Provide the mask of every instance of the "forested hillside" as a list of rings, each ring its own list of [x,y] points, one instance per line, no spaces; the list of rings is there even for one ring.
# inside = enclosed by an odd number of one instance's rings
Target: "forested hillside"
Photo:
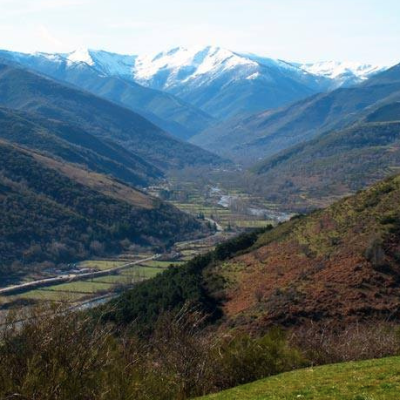
[[[373,123],[362,123],[342,131],[333,131],[327,134],[321,135],[315,139],[286,150],[258,165],[253,170],[257,176],[255,184],[266,197],[281,204],[289,209],[304,210],[328,205],[338,198],[353,193],[370,185],[398,171],[400,167],[400,122],[375,122]],[[396,117],[391,113],[392,119],[400,121],[400,114]],[[388,118],[389,111],[386,107],[384,119]],[[378,120],[378,112],[371,119]],[[390,106],[390,110],[394,111],[394,107]]]
[[[197,220],[158,200],[154,199],[131,187],[115,181],[103,175],[89,172],[65,163],[61,163],[45,156],[15,147],[4,142],[0,142],[0,237],[0,265],[1,275],[22,274],[33,268],[42,268],[51,266],[55,263],[66,263],[84,259],[94,255],[99,256],[118,253],[132,244],[150,245],[162,248],[169,245],[175,240],[204,234],[207,230]]]
[[[17,110],[35,113],[48,119],[54,119],[75,126],[102,140],[111,140],[138,156],[160,168],[167,169],[189,166],[219,165],[223,163],[219,157],[197,147],[175,139],[139,115],[128,109],[70,86],[67,86],[14,65],[0,64],[0,105]]]
[[[41,117],[36,114],[0,108],[0,138],[28,148],[44,152],[51,156],[61,159],[67,162],[79,164],[94,171],[111,175],[128,183],[141,186],[146,186],[153,182],[163,178],[163,172],[140,157],[111,141],[103,141],[76,126],[66,123]]]

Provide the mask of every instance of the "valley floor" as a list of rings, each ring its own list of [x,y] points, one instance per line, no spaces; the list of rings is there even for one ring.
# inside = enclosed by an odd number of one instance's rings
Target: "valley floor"
[[[76,264],[70,264],[69,269],[60,270],[54,269],[30,276],[26,276],[22,282],[15,282],[0,288],[0,319],[10,308],[33,305],[44,302],[66,302],[73,307],[90,307],[112,298],[122,291],[128,289],[137,283],[154,277],[163,271],[171,265],[180,265],[198,255],[211,250],[219,243],[236,233],[218,231],[214,235],[201,239],[176,243],[169,253],[160,254],[147,250],[133,254],[127,253],[115,258],[87,260]]]
[[[289,219],[293,215],[280,211],[276,204],[266,203],[263,199],[251,193],[247,193],[238,181],[234,171],[215,171],[207,174],[171,176],[168,181],[161,185],[148,188],[148,194],[162,198],[179,209],[209,223],[215,230],[214,234],[206,238],[176,243],[167,253],[161,254],[146,248],[140,251],[128,252],[117,257],[89,260],[64,266],[60,269],[56,267],[48,270],[35,272],[19,280],[0,282],[0,317],[11,308],[32,305],[42,302],[67,302],[73,307],[80,307],[84,305],[95,305],[100,301],[105,301],[141,281],[154,277],[172,264],[178,265],[187,261],[199,254],[212,250],[216,245],[235,235],[246,230],[262,227]]]
[[[278,375],[216,394],[204,397],[203,400],[286,400],[296,399],[343,400],[398,400],[400,396],[400,357],[383,358],[383,359],[344,363],[304,369]]]

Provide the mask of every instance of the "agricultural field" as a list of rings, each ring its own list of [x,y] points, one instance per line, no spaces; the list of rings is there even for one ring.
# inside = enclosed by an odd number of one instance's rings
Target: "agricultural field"
[[[199,240],[176,243],[169,254],[164,254],[161,259],[144,261],[140,264],[124,267],[126,264],[150,258],[155,254],[144,250],[133,254],[124,254],[114,259],[87,260],[70,266],[70,270],[59,271],[55,269],[47,271],[45,276],[30,277],[31,281],[66,274],[92,273],[117,269],[109,274],[97,277],[83,277],[72,281],[29,290],[15,295],[0,296],[0,309],[7,309],[11,306],[21,304],[32,304],[40,302],[52,302],[65,301],[76,304],[120,291],[133,285],[138,282],[154,277],[172,264],[180,265],[198,255],[214,249],[217,244],[236,234],[243,229],[264,226],[272,221],[258,219],[254,217],[241,215],[233,207],[227,208],[218,204],[219,194],[216,198],[212,191],[205,196],[192,187],[188,187],[194,192],[187,196],[187,202],[170,201],[179,208],[194,215],[203,215],[205,219],[210,218],[219,224],[224,231],[219,230],[215,235]],[[234,192],[235,197],[241,195]]]
[[[160,196],[174,205],[181,210],[196,216],[203,216],[216,222],[225,230],[238,230],[263,227],[269,224],[273,224],[288,219],[291,215],[280,212],[275,204],[268,203],[260,197],[250,195],[240,190],[234,188],[226,189],[216,185],[192,182],[185,182],[181,180],[171,179],[169,186],[158,190],[154,189],[151,194]]]
[[[153,254],[149,253],[143,253],[130,257],[126,256],[120,259],[98,260],[88,260],[75,265],[75,269],[101,271],[117,268],[116,272],[106,275],[53,285],[30,290],[19,294],[6,296],[7,295],[0,296],[0,308],[6,309],[15,304],[31,304],[43,302],[68,302],[72,304],[77,304],[120,291],[133,285],[138,282],[154,277],[172,264],[176,265],[180,265],[197,254],[199,251],[191,251],[190,256],[187,254],[178,260],[153,260],[147,261],[121,269],[118,268],[135,260],[148,258]],[[198,248],[204,248],[202,244],[192,244]],[[187,243],[183,243],[179,245],[184,249]]]
[[[64,302],[77,303],[115,292],[132,285],[140,281],[154,277],[170,265],[172,261],[150,261],[143,265],[135,265],[119,270],[112,274],[53,285],[30,290],[19,294],[6,296],[7,295],[0,296],[0,308],[7,308],[13,304],[31,304],[41,302]],[[119,267],[127,263],[127,260],[90,260],[79,264],[79,268],[90,268],[100,271]]]

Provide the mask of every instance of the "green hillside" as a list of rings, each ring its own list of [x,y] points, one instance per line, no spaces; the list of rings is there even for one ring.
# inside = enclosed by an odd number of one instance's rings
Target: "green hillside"
[[[294,400],[300,399],[327,400],[398,400],[400,390],[400,357],[394,357],[375,360],[337,364],[299,370],[275,376],[202,398],[206,400]]]
[[[396,172],[400,167],[400,122],[373,122],[359,124],[342,131],[334,131],[321,135],[314,139],[286,150],[256,166],[253,170],[257,177],[257,184],[266,197],[285,205],[291,209],[300,209],[312,206],[325,206],[329,204],[336,198],[347,195],[372,184]],[[395,118],[396,107],[391,105],[390,109],[382,110],[380,118],[389,118],[389,112],[393,119],[400,120],[400,114]],[[377,112],[371,119],[379,119]]]

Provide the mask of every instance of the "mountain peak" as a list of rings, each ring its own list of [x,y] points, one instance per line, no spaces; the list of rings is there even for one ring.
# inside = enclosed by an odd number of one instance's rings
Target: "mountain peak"
[[[340,85],[358,83],[364,81],[373,75],[374,75],[387,69],[387,66],[379,65],[350,61],[324,61],[313,63],[300,64],[301,68],[310,73],[319,76],[323,76],[333,80],[337,80]]]
[[[90,50],[86,48],[80,48],[68,54],[67,55],[67,59],[72,62],[83,62],[87,64],[92,66],[94,65],[94,61],[91,54],[91,50]]]
[[[94,50],[85,48],[81,48],[65,55],[69,63],[84,63],[95,68],[105,74],[108,75],[122,76],[131,75],[136,56],[132,55],[126,55],[114,53],[103,50]]]
[[[193,80],[200,76],[209,75],[210,80],[224,71],[235,68],[240,65],[256,66],[257,63],[245,57],[223,48],[215,46],[195,46],[190,48],[182,47],[177,47],[165,52],[162,52],[153,57],[151,56],[138,57],[137,61],[135,64],[134,75],[136,80],[145,85],[152,85],[157,84],[159,89],[169,89],[178,83],[180,84],[189,80]]]

